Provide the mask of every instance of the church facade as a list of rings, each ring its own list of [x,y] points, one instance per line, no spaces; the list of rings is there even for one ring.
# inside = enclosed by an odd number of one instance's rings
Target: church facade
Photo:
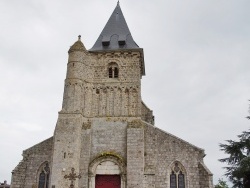
[[[23,159],[12,172],[11,188],[117,188],[212,188],[212,175],[203,162],[204,150],[189,143],[154,126],[154,117],[152,112],[141,99],[141,79],[145,74],[144,58],[143,49],[136,44],[130,32],[120,7],[119,2],[96,42],[90,50],[86,50],[80,36],[68,51],[69,55],[65,82],[62,108],[58,116],[58,120],[52,137],[28,149],[23,151]]]

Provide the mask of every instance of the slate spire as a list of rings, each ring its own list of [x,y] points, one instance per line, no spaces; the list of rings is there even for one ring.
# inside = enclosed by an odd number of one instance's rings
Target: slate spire
[[[139,47],[133,39],[125,19],[122,12],[118,0],[117,5],[109,19],[101,33],[99,37],[92,48],[88,51],[101,51],[120,50],[125,50],[140,49]]]

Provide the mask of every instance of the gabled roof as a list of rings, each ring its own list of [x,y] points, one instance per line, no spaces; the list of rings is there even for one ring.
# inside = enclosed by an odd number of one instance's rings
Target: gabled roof
[[[140,49],[133,39],[126,22],[122,12],[118,1],[117,5],[113,12],[104,28],[99,37],[92,48],[88,51],[101,51],[120,50],[127,50]]]

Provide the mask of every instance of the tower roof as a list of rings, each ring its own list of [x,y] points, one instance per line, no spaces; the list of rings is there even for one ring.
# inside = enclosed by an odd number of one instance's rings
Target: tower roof
[[[117,5],[109,19],[101,33],[94,45],[89,51],[102,51],[117,50],[140,49],[139,47],[133,39],[125,19],[122,12],[118,1]]]
[[[81,35],[78,36],[78,41],[75,42],[70,48],[68,52],[71,53],[69,52],[78,51],[86,51],[86,49],[84,45],[81,41]]]

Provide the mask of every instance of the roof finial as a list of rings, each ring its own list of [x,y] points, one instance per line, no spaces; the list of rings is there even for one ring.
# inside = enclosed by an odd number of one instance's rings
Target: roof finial
[[[78,36],[78,41],[82,40],[81,39],[81,35]]]
[[[117,4],[118,6],[120,2],[118,1],[120,0],[118,0]]]

